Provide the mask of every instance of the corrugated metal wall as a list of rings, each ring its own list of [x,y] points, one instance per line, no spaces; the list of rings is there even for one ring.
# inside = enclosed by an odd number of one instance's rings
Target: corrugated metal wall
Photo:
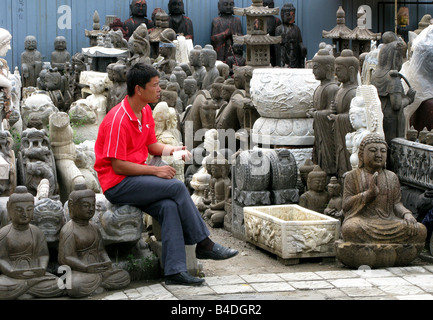
[[[54,48],[54,37],[61,35],[66,37],[68,45],[68,51],[72,54],[81,51],[81,48],[89,46],[89,42],[85,35],[85,29],[92,30],[93,14],[96,9],[100,16],[102,25],[104,24],[106,15],[115,15],[123,21],[129,18],[129,8],[130,0],[35,0],[0,0],[1,4],[8,10],[0,10],[0,27],[9,30],[13,36],[12,43],[12,49],[5,58],[11,67],[20,66],[20,56],[24,49],[24,40],[27,35],[34,35],[38,42],[38,49],[42,54],[45,61],[50,61],[50,56]],[[335,25],[335,13],[342,0],[295,0],[291,1],[297,9],[297,19],[296,23],[304,33],[304,41],[309,48],[310,55],[316,50],[318,42],[322,41],[321,36],[322,29],[331,28]],[[218,15],[218,0],[184,0],[186,15],[192,19],[194,24],[195,43],[203,46],[210,43],[211,20]],[[155,8],[162,8],[168,12],[168,0],[148,0],[148,18]],[[235,7],[247,7],[251,5],[251,0],[235,0]],[[275,7],[281,7],[287,1],[281,0],[275,0]],[[315,16],[314,12],[320,13],[320,19],[314,19],[314,23],[311,22],[311,13]],[[242,18],[245,31],[246,19]],[[328,13],[324,13],[324,7]]]
[[[115,15],[123,21],[129,18],[129,8],[130,0],[0,0],[3,8],[8,10],[0,10],[0,27],[9,30],[13,36],[12,47],[6,58],[11,67],[20,66],[20,56],[24,49],[24,40],[27,35],[35,35],[38,41],[38,49],[44,57],[44,61],[49,61],[51,53],[54,49],[54,37],[61,35],[65,36],[68,42],[68,50],[72,55],[90,44],[85,35],[85,29],[92,30],[93,14],[96,9],[100,16],[102,25],[104,24],[106,15]],[[336,12],[339,5],[343,5],[346,12],[348,28],[356,27],[356,10],[361,5],[370,5],[373,10],[373,31],[378,32],[378,17],[377,13],[378,3],[384,1],[368,0],[275,0],[275,6],[281,8],[285,2],[292,2],[297,9],[296,16],[296,23],[301,29],[304,41],[308,49],[308,59],[316,53],[319,43],[324,40],[321,35],[322,30],[330,30],[336,25]],[[218,0],[184,0],[186,15],[192,19],[194,24],[195,43],[203,46],[210,43],[211,20],[218,15]],[[168,0],[148,0],[148,16],[150,17],[154,8],[162,8],[168,12]],[[251,0],[235,0],[235,7],[247,7],[251,5]],[[429,10],[433,11],[431,6],[420,6],[420,17]],[[242,18],[245,33],[246,19]]]

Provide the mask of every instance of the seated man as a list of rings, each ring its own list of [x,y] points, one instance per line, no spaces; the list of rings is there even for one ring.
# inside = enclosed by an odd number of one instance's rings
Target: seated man
[[[227,259],[236,255],[238,251],[224,247],[212,241],[209,237],[210,233],[204,222],[183,182],[174,178],[176,171],[172,166],[152,166],[145,164],[149,153],[155,156],[170,156],[176,151],[184,151],[184,160],[189,160],[191,154],[183,147],[168,146],[157,142],[155,131],[155,124],[149,104],[153,104],[159,101],[161,93],[159,72],[151,66],[139,63],[129,69],[127,76],[128,96],[106,116],[100,126],[95,148],[95,169],[105,196],[112,204],[135,206],[147,213],[160,223],[162,235],[162,261],[167,284],[196,285],[202,284],[204,280],[190,275],[187,271],[185,245],[192,245],[197,244],[196,255],[198,259]]]
[[[351,243],[362,244],[387,245],[391,244],[395,245],[402,244],[407,250],[410,245],[416,248],[418,252],[412,252],[408,255],[415,257],[424,246],[426,235],[426,229],[423,224],[418,223],[412,214],[402,203],[400,185],[397,175],[393,172],[385,169],[387,154],[387,145],[385,140],[382,136],[375,134],[369,134],[362,141],[359,148],[359,168],[349,172],[345,178],[343,200],[343,208],[345,219],[342,226],[342,233],[343,241]],[[397,263],[403,259],[407,262],[409,258],[397,253],[394,259]],[[368,263],[372,261],[367,259]]]

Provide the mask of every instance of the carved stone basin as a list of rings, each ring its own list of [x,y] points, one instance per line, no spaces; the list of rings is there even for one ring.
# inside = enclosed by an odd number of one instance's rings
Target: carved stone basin
[[[334,243],[339,239],[340,228],[340,224],[338,220],[311,210],[306,209],[298,205],[278,205],[276,206],[244,207],[244,214],[246,241],[251,243],[274,254],[283,259],[293,259],[319,257],[335,257],[335,247]]]

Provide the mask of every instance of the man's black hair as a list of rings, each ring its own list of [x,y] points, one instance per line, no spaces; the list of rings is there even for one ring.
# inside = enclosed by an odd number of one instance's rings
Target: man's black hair
[[[150,82],[152,78],[157,77],[155,76],[160,76],[159,72],[152,66],[147,64],[141,63],[137,63],[131,67],[126,76],[127,80],[127,88],[128,96],[132,97],[135,93],[135,87],[138,85],[144,88],[146,87],[146,84]]]

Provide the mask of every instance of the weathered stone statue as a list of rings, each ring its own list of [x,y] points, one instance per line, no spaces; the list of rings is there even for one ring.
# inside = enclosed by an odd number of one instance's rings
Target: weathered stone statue
[[[90,106],[95,112],[97,116],[97,122],[100,124],[107,113],[107,98],[105,94],[105,83],[103,79],[93,78],[95,79],[90,79],[90,90],[92,94],[86,98],[87,101]]]
[[[176,59],[176,46],[174,42],[176,39],[176,34],[174,30],[170,28],[167,28],[162,31],[160,38],[159,56],[156,61],[160,60],[160,62],[156,64],[157,69],[161,72],[168,76],[172,73],[177,64]]]
[[[23,121],[23,129],[27,129],[29,121],[35,118],[39,119],[42,123],[44,129],[48,130],[49,118],[51,114],[60,111],[54,104],[49,95],[42,93],[37,93],[32,95],[24,100],[21,109],[21,113]]]
[[[207,162],[206,164],[207,170],[211,175],[209,183],[209,200],[208,207],[203,216],[210,226],[214,228],[222,228],[224,225],[224,219],[227,212],[225,210],[226,204],[228,204],[231,197],[231,180],[229,177],[230,169],[230,165],[223,155],[219,154],[218,152],[214,152],[213,156],[207,158]]]
[[[196,79],[198,88],[198,90],[201,90],[202,86],[203,80],[206,74],[206,69],[203,65],[202,61],[201,60],[201,55],[202,47],[199,45],[195,45],[193,49],[190,52],[189,58],[190,64],[190,66],[192,70],[192,76]]]
[[[357,168],[359,161],[358,154],[359,146],[365,136],[371,133],[377,133],[384,136],[383,127],[383,117],[380,100],[377,94],[376,88],[372,85],[365,85],[357,87],[357,94],[355,98],[353,98],[350,106],[349,115],[350,122],[354,131],[347,134],[346,137],[346,146],[351,154],[350,161],[353,169]]]
[[[197,80],[192,76],[190,76],[185,79],[184,84],[184,89],[185,97],[184,104],[185,108],[193,104],[194,101],[197,94],[198,89]]]
[[[169,107],[166,102],[159,102],[155,107],[153,111],[153,116],[155,120],[155,132],[158,142],[177,147],[182,145],[182,141],[180,133],[177,129],[177,123],[176,112],[174,108]],[[185,164],[182,158],[178,159],[173,155],[168,156],[163,156],[162,159],[164,161],[169,165],[176,169],[176,173],[175,178],[183,182],[184,182],[184,168]]]
[[[80,52],[75,54],[72,57],[72,67],[73,77],[71,78],[71,82],[70,84],[72,96],[74,101],[78,99],[82,98],[82,88],[85,86],[82,84],[80,84],[80,78],[81,72],[86,70],[87,66],[86,67],[85,56]]]
[[[35,199],[34,215],[31,223],[41,229],[45,235],[48,247],[57,250],[60,231],[65,223],[65,217],[63,205],[57,198],[56,196],[50,196],[50,183],[48,179],[42,179],[37,189],[37,193]]]
[[[241,67],[246,65],[246,59],[243,54],[243,48],[244,46],[239,44],[235,44],[231,47],[233,48],[233,53],[232,55],[227,57],[226,62],[230,69],[230,75],[233,75],[233,70],[234,66]],[[275,57],[275,54],[272,56]]]
[[[344,218],[342,207],[342,186],[338,181],[336,177],[332,177],[327,187],[328,193],[330,198],[328,204],[323,213],[336,219],[340,220],[340,223],[342,223]]]
[[[123,28],[125,35],[125,39],[128,40],[133,34],[137,27],[144,23],[148,29],[153,28],[153,22],[147,19],[147,0],[132,0],[130,6],[130,11],[131,17],[123,23]]]
[[[81,172],[77,167],[75,163],[76,157],[76,148],[73,139],[73,130],[71,126],[69,115],[63,112],[52,113],[49,119],[50,128],[49,129],[51,144],[56,164],[61,201],[66,203],[68,195],[74,190],[75,184],[86,184],[85,178]]]
[[[21,62],[23,83],[23,87],[37,87],[37,79],[42,68],[42,57],[41,53],[37,49],[37,42],[36,37],[30,35],[25,38],[24,46],[25,50],[21,55]]]
[[[8,196],[15,191],[17,183],[17,169],[15,153],[13,149],[14,142],[11,133],[7,130],[0,130],[0,166],[1,170],[0,183],[0,196]]]
[[[47,179],[50,183],[50,196],[57,195],[59,191],[57,181],[57,172],[56,165],[49,137],[45,129],[40,130],[33,128],[23,131],[20,148],[17,157],[18,184],[26,187],[30,193],[36,196],[38,186],[42,179]]]
[[[328,116],[333,122],[334,133],[333,137],[335,142],[336,164],[336,175],[338,179],[341,179],[346,172],[351,170],[350,158],[350,154],[346,146],[346,134],[353,131],[352,125],[350,124],[349,113],[351,101],[356,95],[356,90],[358,86],[358,82],[357,78],[359,69],[359,62],[357,58],[353,56],[353,52],[347,49],[342,51],[340,57],[336,58],[335,65],[335,72],[337,79],[341,84],[340,87],[335,96],[335,102],[331,107],[334,111]]]
[[[282,67],[299,68],[303,68],[305,65],[305,58],[307,54],[307,50],[303,42],[301,32],[299,28],[295,23],[295,16],[296,10],[292,3],[285,3],[281,9],[281,16],[282,24],[276,28],[275,36],[282,36],[282,42],[280,46],[280,50],[277,49],[277,65]]]
[[[127,94],[127,89],[126,78],[127,68],[126,64],[120,63],[110,64],[107,68],[108,77],[112,81],[113,85],[109,89],[107,97],[107,113],[124,99]]]
[[[403,266],[414,260],[425,246],[426,230],[425,226],[417,222],[413,215],[401,202],[401,193],[399,179],[395,173],[385,169],[388,147],[384,138],[376,134],[372,134],[365,137],[360,146],[359,155],[360,160],[359,168],[349,172],[345,178],[343,200],[344,221],[342,227],[342,241],[337,242],[337,258],[347,266],[356,268],[363,264],[373,268],[396,266]]]
[[[202,90],[211,90],[212,85],[217,77],[221,76],[218,69],[216,66],[217,57],[217,53],[211,45],[206,45],[201,51],[200,58],[203,64],[206,69],[206,74],[203,79],[202,86]]]
[[[274,16],[271,16],[267,18],[267,30],[269,35],[271,36],[275,36],[276,34],[276,28],[281,25],[281,21],[278,17]],[[271,63],[272,67],[277,65],[276,56],[276,45],[271,45],[270,49]],[[275,6],[274,0],[264,0],[263,2],[263,6],[265,7],[274,8]]]
[[[133,51],[133,57],[129,58],[127,63],[129,67],[141,62],[142,63],[150,64],[151,62],[150,54],[151,50],[148,34],[148,30],[146,24],[144,23],[136,28],[131,39],[133,48],[132,53]]]
[[[42,231],[37,227],[30,223],[33,217],[34,203],[34,196],[27,192],[26,186],[18,186],[15,193],[10,196],[7,203],[7,208],[11,223],[0,229],[0,298],[11,300],[16,299],[26,294],[32,297],[43,298],[57,297],[63,295],[64,290],[59,287],[59,279],[61,284],[64,284],[58,277],[46,272],[49,260],[49,253],[46,239]]]
[[[303,207],[323,214],[328,204],[329,200],[329,195],[326,189],[327,177],[326,173],[320,167],[316,165],[312,171],[308,175],[307,181],[308,191],[301,195],[299,201],[299,205]]]
[[[194,35],[193,22],[189,17],[185,16],[184,1],[182,0],[169,0],[168,6],[169,16],[170,16],[169,21],[169,28],[173,29],[177,33],[175,34],[181,35],[188,39],[194,40]]]
[[[128,286],[130,282],[130,276],[126,271],[119,269],[113,269],[111,261],[104,247],[100,233],[95,225],[89,221],[95,213],[95,206],[96,198],[95,193],[84,185],[77,185],[69,196],[68,203],[68,207],[71,220],[65,224],[60,233],[59,249],[58,260],[60,264],[69,266],[72,270],[71,279],[71,287],[66,289],[68,295],[72,297],[83,297],[88,296],[95,292],[99,287],[110,290],[124,288]]]
[[[242,25],[241,21],[239,17],[234,16],[234,0],[219,0],[218,3],[219,17],[214,18],[212,22],[211,33],[211,43],[217,53],[217,60],[223,61],[227,61],[227,58],[232,55],[233,35],[243,35]]]
[[[402,77],[399,72],[402,66],[407,46],[403,41],[399,40],[393,32],[384,32],[383,39],[384,44],[380,50],[378,64],[375,71],[372,76],[371,82],[377,89],[382,104],[382,108],[384,116],[384,128],[386,141],[389,145],[391,140],[398,137],[405,138],[406,123],[403,109],[414,101],[416,92],[411,88],[405,95],[402,83]]]
[[[65,69],[65,64],[66,62],[70,63],[71,61],[71,56],[69,52],[67,50],[67,43],[66,38],[62,36],[59,36],[55,38],[54,45],[54,49],[55,49],[51,54],[51,64],[52,68],[57,68],[59,72],[63,73]]]
[[[331,108],[333,102],[336,94],[340,86],[335,79],[335,58],[327,49],[322,49],[312,58],[313,66],[313,73],[316,79],[320,81],[319,87],[315,90],[313,100],[313,109],[308,112],[308,115],[313,117],[314,121],[313,125],[315,138],[313,150],[313,162],[320,166],[329,176],[335,175],[336,171],[335,148],[336,150],[335,142],[333,138],[333,128],[332,123],[327,117],[333,112]]]

